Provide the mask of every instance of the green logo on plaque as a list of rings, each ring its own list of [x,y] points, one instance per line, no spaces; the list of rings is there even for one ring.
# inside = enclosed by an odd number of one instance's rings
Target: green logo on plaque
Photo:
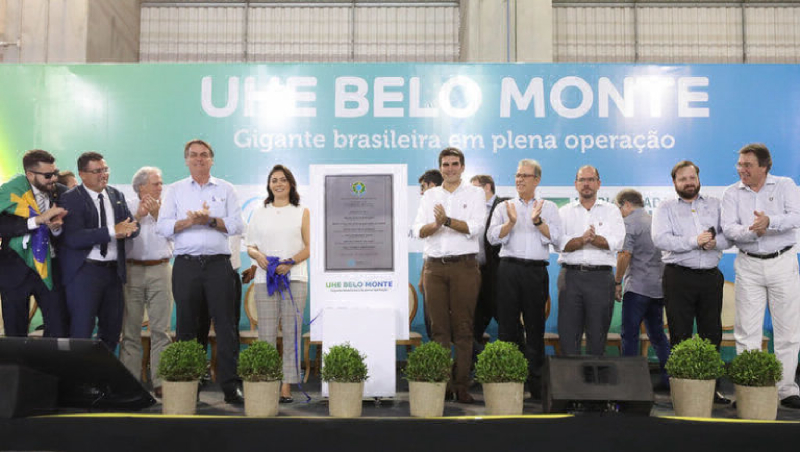
[[[351,190],[354,195],[359,196],[363,195],[366,191],[366,186],[363,182],[357,181],[351,185]]]

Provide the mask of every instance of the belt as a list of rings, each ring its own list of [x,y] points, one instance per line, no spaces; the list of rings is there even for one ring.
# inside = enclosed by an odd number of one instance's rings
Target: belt
[[[699,274],[705,274],[716,273],[719,269],[716,267],[705,269],[697,269],[669,263],[665,266],[683,271]]]
[[[230,255],[225,254],[205,255],[184,255],[186,254],[176,256],[176,259],[180,259],[197,262],[204,266],[207,262],[208,263],[220,260],[225,260],[230,259]]]
[[[454,255],[438,257],[428,257],[424,260],[427,262],[442,263],[442,264],[455,263],[465,261],[471,261],[476,259],[477,254],[464,254],[462,255]]]
[[[151,260],[142,260],[128,259],[126,262],[129,264],[143,266],[154,266],[162,264],[169,262],[168,258],[163,259]]]
[[[112,261],[105,261],[90,259],[85,259],[85,263],[90,264],[95,266],[111,268],[113,267],[117,267],[117,262],[116,260]]]
[[[770,259],[775,258],[785,253],[794,247],[790,245],[778,251],[772,253],[762,254],[753,253],[741,250],[740,252],[750,257],[761,259]]]
[[[544,267],[549,265],[549,261],[539,260],[525,259],[513,257],[501,257],[500,260],[503,261],[525,266]]]
[[[609,271],[613,268],[608,265],[586,265],[582,264],[580,265],[564,264],[561,266],[569,270],[574,270],[583,272],[596,271]]]

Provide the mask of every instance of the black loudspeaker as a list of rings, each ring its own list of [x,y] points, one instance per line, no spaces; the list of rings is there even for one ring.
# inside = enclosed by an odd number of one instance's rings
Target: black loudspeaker
[[[20,417],[51,412],[57,407],[58,379],[50,375],[17,365],[0,365],[0,418]]]
[[[543,369],[543,392],[542,396],[544,413],[557,413],[591,411],[610,411],[649,416],[654,399],[647,360],[643,357],[600,357],[578,356],[549,356]]]
[[[139,410],[153,405],[156,401],[141,384],[100,341],[87,339],[25,338],[0,338],[0,367],[15,370],[0,372],[0,387],[3,391],[0,395],[0,417],[22,416],[34,411],[51,410],[55,407],[45,399],[32,399],[29,392],[37,388],[25,382],[16,383],[20,377],[25,378],[34,371],[47,394],[55,382],[58,407],[124,410]],[[15,394],[5,393],[8,387],[18,389]],[[6,406],[4,400],[10,396],[15,402]]]

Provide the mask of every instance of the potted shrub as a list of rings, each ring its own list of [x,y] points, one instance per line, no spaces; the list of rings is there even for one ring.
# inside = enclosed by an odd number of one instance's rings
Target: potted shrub
[[[368,377],[367,367],[365,363],[365,356],[348,344],[332,346],[323,356],[323,365],[321,375],[321,379],[329,384],[329,414],[333,417],[344,417],[348,418],[361,416],[364,382]]]
[[[777,416],[778,398],[776,383],[782,378],[782,365],[773,354],[760,350],[747,350],[736,356],[731,362],[728,373],[735,386],[737,416],[743,419],[766,420],[775,420]]]
[[[237,372],[243,381],[245,400],[245,415],[253,417],[269,417],[277,415],[280,389],[280,383],[283,377],[282,368],[282,359],[275,346],[269,343],[261,341],[256,341],[240,353],[238,363]]]
[[[163,413],[174,415],[191,415],[195,413],[199,380],[206,372],[207,363],[205,350],[197,341],[179,341],[171,344],[163,350],[159,363],[158,375],[163,379]]]
[[[711,417],[716,379],[721,377],[724,373],[724,364],[716,347],[707,340],[696,335],[680,343],[673,348],[665,367],[670,377],[671,395],[676,416],[689,417]]]
[[[405,372],[405,377],[409,382],[409,398],[411,415],[417,417],[441,417],[443,414],[446,385],[451,375],[453,362],[450,350],[432,341],[424,344],[414,349],[408,356]]]
[[[485,349],[478,355],[475,371],[475,379],[482,384],[485,403],[488,415],[521,415],[523,407],[524,383],[528,376],[528,364],[523,354],[515,344],[498,340],[486,345]]]

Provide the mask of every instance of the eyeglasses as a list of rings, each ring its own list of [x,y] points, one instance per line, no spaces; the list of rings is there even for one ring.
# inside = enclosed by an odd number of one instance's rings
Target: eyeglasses
[[[531,174],[517,173],[516,175],[515,173],[515,178],[519,179],[523,179],[536,177],[536,175],[535,174]]]
[[[97,175],[102,174],[106,174],[110,171],[109,167],[101,167],[103,168],[99,168],[92,170],[86,170],[82,171],[84,172]]]
[[[31,170],[27,170],[30,172],[34,174],[42,176],[46,179],[51,179],[55,177],[58,177],[59,173],[59,169],[57,169],[51,172],[40,172]]]

